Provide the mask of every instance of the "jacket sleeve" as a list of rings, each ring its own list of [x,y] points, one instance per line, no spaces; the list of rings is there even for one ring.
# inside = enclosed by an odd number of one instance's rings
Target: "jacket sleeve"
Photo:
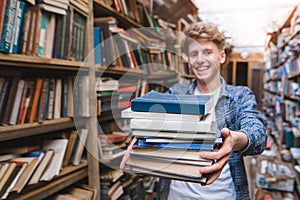
[[[242,93],[238,95],[240,97],[236,100],[237,106],[236,120],[239,126],[239,131],[244,132],[248,137],[248,143],[247,147],[243,150],[236,153],[242,156],[249,155],[254,155],[259,154],[263,152],[266,146],[267,136],[264,123],[260,113],[256,108],[257,103],[256,102],[255,97],[251,90],[247,87],[243,87]]]

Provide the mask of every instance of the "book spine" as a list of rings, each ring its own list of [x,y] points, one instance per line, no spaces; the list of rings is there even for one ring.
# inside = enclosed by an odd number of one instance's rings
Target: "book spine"
[[[4,23],[5,17],[7,5],[7,1],[9,0],[1,0],[0,3],[0,44],[2,40],[2,37],[3,27]]]
[[[16,34],[15,38],[13,42],[13,46],[12,53],[18,53],[19,46],[20,42],[20,38],[23,22],[24,15],[25,9],[25,3],[22,1],[20,1],[20,5],[18,6],[20,6],[17,18],[16,27],[16,31],[15,35]]]
[[[1,43],[0,47],[0,51],[7,53],[9,53],[10,49],[12,36],[13,32],[14,24],[14,19],[16,12],[16,10],[17,0],[8,0],[7,5],[5,18],[3,28]]]
[[[37,55],[40,57],[44,57],[45,53],[45,46],[47,30],[47,16],[45,12],[43,12],[42,15],[41,25],[40,32],[39,37],[40,35],[37,50]]]

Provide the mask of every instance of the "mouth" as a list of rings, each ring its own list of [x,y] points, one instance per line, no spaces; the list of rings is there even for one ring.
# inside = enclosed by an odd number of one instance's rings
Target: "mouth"
[[[202,66],[200,67],[195,67],[196,71],[200,71],[198,72],[204,71],[210,68],[208,67],[210,66]]]

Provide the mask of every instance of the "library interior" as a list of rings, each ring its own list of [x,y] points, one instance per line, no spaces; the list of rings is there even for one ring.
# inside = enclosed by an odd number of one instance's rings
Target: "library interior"
[[[288,0],[240,1],[202,0],[0,0],[0,199],[39,200],[92,200],[227,199],[279,200],[300,200],[300,0]]]

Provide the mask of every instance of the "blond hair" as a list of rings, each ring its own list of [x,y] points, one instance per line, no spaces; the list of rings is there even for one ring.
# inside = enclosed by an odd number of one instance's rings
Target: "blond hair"
[[[224,34],[219,31],[216,25],[202,22],[198,22],[196,23],[190,24],[189,26],[185,27],[184,31],[186,38],[184,42],[183,49],[186,53],[187,52],[189,44],[193,41],[201,40],[205,40],[214,42],[220,50],[224,50],[225,48],[225,38]]]

